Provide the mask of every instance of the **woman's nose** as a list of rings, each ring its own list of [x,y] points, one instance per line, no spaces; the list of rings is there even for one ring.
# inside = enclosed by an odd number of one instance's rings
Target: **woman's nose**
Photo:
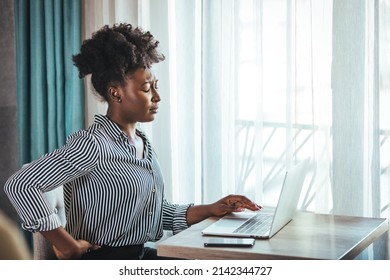
[[[152,89],[153,94],[152,98],[152,102],[156,102],[156,103],[161,101],[160,95],[159,94],[157,90],[156,89]]]

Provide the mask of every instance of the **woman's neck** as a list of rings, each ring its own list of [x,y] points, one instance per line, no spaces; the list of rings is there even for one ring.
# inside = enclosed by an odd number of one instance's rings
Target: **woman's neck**
[[[110,114],[110,112],[108,110],[106,116],[112,121],[117,124],[120,129],[125,132],[129,139],[130,140],[134,140],[138,138],[136,131],[137,123],[128,123],[124,121],[116,115],[114,114]]]

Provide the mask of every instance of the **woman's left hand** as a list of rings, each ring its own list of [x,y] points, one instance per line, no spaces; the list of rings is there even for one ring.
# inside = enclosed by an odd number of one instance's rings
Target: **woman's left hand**
[[[244,196],[240,195],[229,195],[211,204],[197,205],[192,206],[188,208],[187,213],[187,224],[190,225],[197,223],[208,217],[213,216],[222,216],[229,213],[243,211],[244,209],[248,209],[253,211],[257,211],[263,208]]]
[[[248,209],[253,211],[257,211],[262,209],[262,207],[251,201],[251,200],[244,196],[240,195],[229,195],[209,205],[210,207],[210,211],[213,216],[221,216],[234,212],[239,212]]]

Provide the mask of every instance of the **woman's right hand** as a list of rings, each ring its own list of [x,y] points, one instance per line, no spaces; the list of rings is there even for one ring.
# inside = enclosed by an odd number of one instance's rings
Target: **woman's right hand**
[[[85,240],[80,239],[76,240],[62,227],[60,227],[50,231],[41,231],[41,233],[52,245],[53,250],[57,258],[61,260],[70,259],[79,259],[83,255],[91,250],[97,250],[101,246],[92,244]]]
[[[73,246],[71,250],[63,251],[58,250],[54,244],[52,247],[54,252],[56,256],[59,260],[76,259],[80,259],[84,254],[91,251],[92,250],[96,250],[100,248],[100,246],[98,245],[93,245],[88,242],[88,241],[79,239],[81,240],[76,240],[77,246]]]

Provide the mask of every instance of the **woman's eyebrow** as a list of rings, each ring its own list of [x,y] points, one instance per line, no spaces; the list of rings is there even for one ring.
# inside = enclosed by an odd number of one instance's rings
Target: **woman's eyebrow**
[[[149,81],[147,81],[141,84],[140,86],[142,87],[146,85],[152,85],[153,84],[153,80]]]
[[[140,85],[142,85],[149,84],[147,83],[151,84],[157,80],[155,76],[151,76],[149,79],[145,79],[147,80]]]

